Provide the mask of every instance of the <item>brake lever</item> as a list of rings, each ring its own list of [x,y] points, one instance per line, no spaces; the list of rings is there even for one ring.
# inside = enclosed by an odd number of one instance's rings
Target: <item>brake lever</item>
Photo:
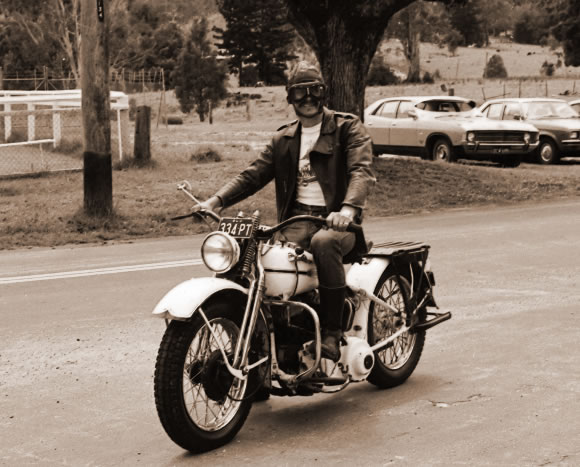
[[[169,219],[173,221],[175,220],[179,220],[191,217],[192,218],[197,218],[201,220],[203,219],[203,216],[197,212],[193,212],[188,214],[172,217]]]

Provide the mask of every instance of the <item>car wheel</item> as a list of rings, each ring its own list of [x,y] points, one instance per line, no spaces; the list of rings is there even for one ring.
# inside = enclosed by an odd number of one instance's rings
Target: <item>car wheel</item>
[[[454,162],[455,158],[452,147],[448,140],[444,138],[440,138],[434,142],[431,153],[432,159],[434,161]]]
[[[553,164],[557,163],[559,157],[557,148],[553,140],[549,138],[542,138],[538,147],[536,155],[536,162],[540,164],[545,165]]]

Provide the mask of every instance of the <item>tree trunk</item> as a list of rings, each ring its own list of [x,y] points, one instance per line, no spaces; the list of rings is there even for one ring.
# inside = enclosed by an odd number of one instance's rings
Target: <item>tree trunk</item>
[[[86,214],[93,216],[109,216],[112,212],[112,176],[111,151],[110,106],[108,52],[108,29],[107,0],[97,0],[96,5],[94,0],[83,0],[81,14],[82,35],[81,56],[82,117],[83,123],[84,155],[84,210]]]
[[[414,0],[385,0],[347,1],[309,0],[286,0],[288,11],[288,18],[302,37],[313,49],[319,62],[323,76],[328,87],[328,106],[336,110],[350,112],[362,117],[364,109],[364,98],[368,69],[389,20],[396,12],[410,4]]]
[[[420,67],[420,33],[412,18],[409,27],[409,33],[408,42],[410,66],[406,82],[415,83],[421,82]]]

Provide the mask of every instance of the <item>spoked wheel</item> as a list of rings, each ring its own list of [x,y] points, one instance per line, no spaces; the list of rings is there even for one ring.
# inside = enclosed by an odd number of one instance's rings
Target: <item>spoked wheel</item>
[[[375,351],[375,364],[368,378],[369,382],[381,388],[388,388],[402,384],[412,373],[418,364],[423,348],[425,340],[425,330],[415,332],[404,332],[387,346]],[[393,335],[405,325],[405,314],[404,297],[394,272],[391,268],[387,268],[381,277],[375,291],[375,295],[393,307],[398,312],[379,306],[372,301],[369,309],[368,332],[368,341],[371,346]],[[410,289],[409,281],[404,277],[400,277],[401,283],[405,291],[405,296],[409,297]],[[425,320],[425,310],[421,309],[419,319]]]
[[[239,333],[239,317],[241,313],[222,301],[202,307],[213,329],[212,333],[198,312],[190,322],[171,321],[163,337],[157,358],[154,380],[154,388],[157,411],[162,424],[169,437],[178,445],[192,452],[202,452],[214,449],[230,441],[241,428],[249,413],[252,401],[244,398],[249,381],[236,378],[228,371],[218,344],[219,339],[227,355],[231,359]]]

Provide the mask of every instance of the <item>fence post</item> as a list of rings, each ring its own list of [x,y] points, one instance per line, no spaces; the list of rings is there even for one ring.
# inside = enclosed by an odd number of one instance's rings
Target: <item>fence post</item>
[[[56,148],[60,144],[61,140],[61,116],[59,111],[52,113],[53,133],[53,147]],[[58,105],[53,104],[52,108],[58,110]]]
[[[148,106],[139,106],[137,108],[135,126],[134,154],[134,158],[142,163],[151,160],[150,143],[150,122],[151,108]]]
[[[120,152],[119,156],[121,162],[126,154],[128,157],[130,152],[129,129],[129,112],[128,108],[124,108],[126,109],[122,109],[118,112],[119,124],[119,129],[120,149],[119,147]]]
[[[35,117],[34,113],[29,113],[27,118],[28,122],[28,137],[27,141],[34,141],[35,137]],[[32,112],[35,110],[35,105],[32,103],[28,103],[27,106],[28,110]]]
[[[246,101],[246,118],[249,122],[250,121],[252,120],[251,103],[251,98],[248,98]]]
[[[9,115],[5,115],[4,120],[5,141],[9,141],[10,138],[12,134],[11,116]],[[6,112],[10,112],[11,110],[11,104],[9,103],[5,103],[4,106],[4,111]]]

